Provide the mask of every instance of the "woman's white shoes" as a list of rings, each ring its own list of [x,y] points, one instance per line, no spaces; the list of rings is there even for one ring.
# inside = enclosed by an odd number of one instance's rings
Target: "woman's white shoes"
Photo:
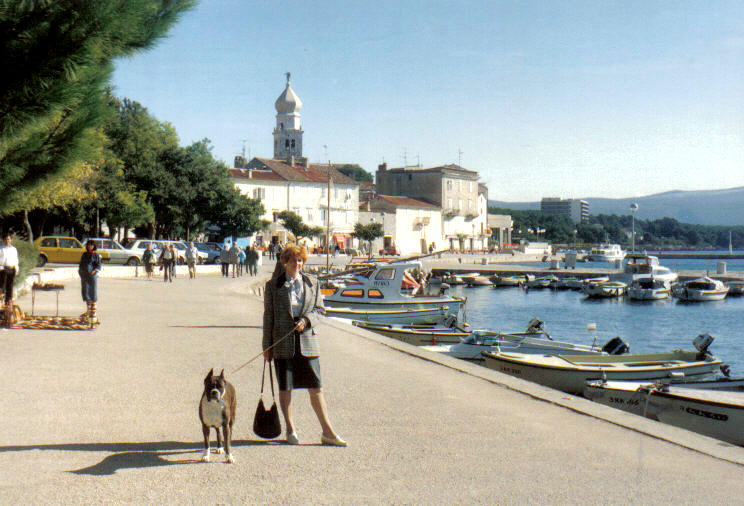
[[[295,432],[293,432],[287,434],[286,439],[287,444],[293,445],[297,445],[299,444],[299,440]]]
[[[331,437],[327,437],[323,435],[321,437],[321,443],[324,445],[336,446],[343,447],[347,447],[347,442],[338,436]]]

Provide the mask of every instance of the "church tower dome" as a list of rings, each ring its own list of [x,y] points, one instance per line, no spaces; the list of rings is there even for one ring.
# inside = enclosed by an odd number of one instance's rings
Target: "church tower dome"
[[[302,108],[302,102],[292,89],[290,85],[290,73],[286,72],[287,80],[285,89],[275,102],[275,108],[277,112],[276,119],[276,126],[273,132],[274,140],[274,159],[289,160],[293,158],[302,158],[302,137],[303,131],[301,125],[301,118],[300,111]]]

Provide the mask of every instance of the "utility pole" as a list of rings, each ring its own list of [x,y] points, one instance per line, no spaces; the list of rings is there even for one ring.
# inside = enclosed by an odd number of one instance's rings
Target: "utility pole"
[[[458,166],[461,167],[461,158],[464,153],[463,152],[460,148],[459,146],[458,148]]]
[[[330,160],[328,162],[328,174],[327,197],[327,218],[326,241],[326,273],[329,274],[330,272],[330,234],[331,200],[331,188],[332,178],[331,174],[332,166]]]

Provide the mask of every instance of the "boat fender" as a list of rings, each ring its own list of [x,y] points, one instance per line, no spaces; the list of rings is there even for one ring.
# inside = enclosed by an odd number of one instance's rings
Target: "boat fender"
[[[602,347],[602,351],[607,353],[611,355],[620,355],[628,353],[630,349],[628,344],[622,340],[619,336],[618,336],[611,339]]]

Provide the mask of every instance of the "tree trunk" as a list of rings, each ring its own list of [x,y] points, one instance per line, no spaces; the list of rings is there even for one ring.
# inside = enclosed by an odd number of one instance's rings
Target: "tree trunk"
[[[26,230],[28,237],[28,241],[32,244],[34,240],[34,236],[33,232],[28,216],[28,210],[24,209],[24,213],[23,219]]]

